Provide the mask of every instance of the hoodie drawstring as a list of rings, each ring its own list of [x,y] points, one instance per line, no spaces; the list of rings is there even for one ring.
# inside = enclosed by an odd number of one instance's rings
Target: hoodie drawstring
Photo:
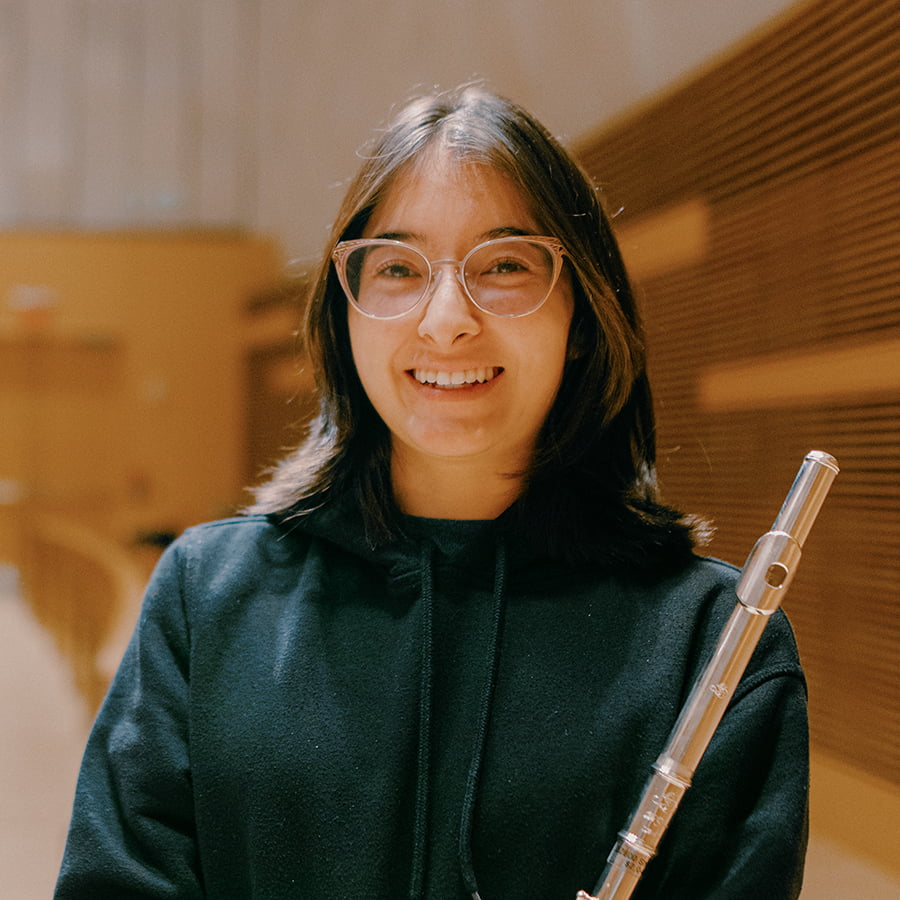
[[[493,598],[494,602],[492,635],[487,664],[487,672],[482,692],[479,719],[463,804],[459,841],[459,861],[464,884],[474,900],[480,900],[472,856],[472,839],[475,809],[480,776],[489,729],[491,711],[499,667],[501,638],[504,606],[503,602],[506,572],[506,560],[505,545],[499,541],[497,546]]]
[[[423,542],[421,563],[422,625],[422,656],[419,697],[419,724],[413,856],[409,893],[410,900],[419,900],[424,894],[426,867],[426,845],[428,828],[431,716],[433,688],[433,549],[429,542]],[[506,572],[506,546],[498,540],[496,556],[493,598],[492,630],[487,658],[487,669],[482,691],[476,733],[463,801],[459,838],[458,856],[461,874],[466,889],[474,900],[480,900],[472,857],[472,838],[479,783],[489,730],[492,705],[499,667]]]
[[[419,725],[414,833],[413,860],[409,891],[410,900],[419,900],[423,895],[424,886],[429,797],[431,712],[433,687],[433,579],[432,544],[423,541],[421,562],[422,624],[422,641],[419,701]]]

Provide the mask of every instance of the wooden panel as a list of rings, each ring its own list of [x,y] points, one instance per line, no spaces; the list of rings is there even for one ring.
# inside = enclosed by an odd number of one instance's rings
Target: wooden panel
[[[238,502],[243,481],[242,337],[240,312],[248,298],[276,281],[280,264],[272,242],[239,234],[165,233],[73,234],[10,234],[0,236],[0,320],[1,370],[16,374],[17,382],[0,389],[0,408],[15,414],[14,429],[0,432],[0,479],[21,484],[28,496],[83,520],[89,504],[91,524],[111,537],[129,543],[139,531],[176,529],[231,511]],[[27,289],[55,298],[52,315],[30,336],[25,323],[8,311],[9,300]],[[102,505],[103,521],[96,522],[92,512]],[[110,341],[97,345],[97,334]]]
[[[680,205],[660,211],[619,228],[618,238],[623,256],[633,278],[641,279],[658,277],[691,264],[702,262],[708,254],[709,236],[709,215],[707,205],[699,199],[692,199]]]
[[[900,337],[881,341],[784,356],[758,358],[751,361],[721,364],[701,371],[698,380],[698,402],[701,409],[709,412],[751,408],[761,409],[832,402],[846,399],[883,394],[893,396],[900,396]]]
[[[820,0],[800,6],[793,17],[685,87],[583,144],[579,153],[621,214],[615,222],[624,235],[672,209],[703,205],[709,226],[704,258],[656,272],[653,247],[643,259],[640,245],[628,251],[645,306],[658,412],[661,480],[667,497],[687,509],[712,516],[719,528],[710,552],[741,565],[758,535],[769,528],[803,455],[813,447],[834,453],[843,468],[805,549],[803,563],[787,601],[809,681],[812,737],[819,750],[900,784],[900,301],[897,291],[900,282],[900,79],[900,6],[885,0]]]
[[[862,773],[823,754],[813,754],[811,762],[811,832],[819,839],[823,838],[838,845],[852,848],[859,858],[877,858],[881,870],[891,873],[900,882],[900,855],[896,852],[900,844],[900,790],[879,772]],[[880,900],[890,897],[890,893],[877,894],[863,890],[857,896],[876,897]],[[850,887],[847,900],[856,892]],[[819,895],[808,894],[815,900]],[[833,891],[830,896],[841,896]]]

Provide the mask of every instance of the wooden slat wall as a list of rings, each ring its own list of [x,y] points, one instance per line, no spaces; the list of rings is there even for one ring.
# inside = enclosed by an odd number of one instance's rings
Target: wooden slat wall
[[[667,498],[686,508],[712,516],[719,528],[710,552],[741,565],[757,536],[769,527],[804,453],[813,447],[834,453],[843,469],[806,546],[802,567],[787,599],[810,684],[812,734],[815,747],[887,779],[900,782],[900,233],[900,7],[891,0],[816,0],[670,95],[585,141],[578,151],[615,210],[623,247],[640,287],[647,322],[659,417],[660,471]],[[705,232],[694,239],[694,250],[660,268],[653,243],[679,210],[704,210]],[[877,377],[845,377],[878,362]],[[825,360],[812,379],[803,377],[816,360]]]

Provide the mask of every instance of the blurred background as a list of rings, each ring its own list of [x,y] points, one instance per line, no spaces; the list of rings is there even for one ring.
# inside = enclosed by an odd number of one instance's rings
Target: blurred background
[[[382,0],[0,0],[0,895],[21,900],[49,897],[58,867],[83,741],[133,625],[145,580],[162,547],[188,525],[230,513],[247,499],[246,488],[299,437],[310,406],[310,382],[294,339],[306,270],[320,254],[358,150],[399,101],[418,90],[479,78],[528,107],[576,153],[601,186],[646,312],[659,415],[660,474],[667,500],[713,518],[719,528],[710,552],[739,565],[773,519],[806,450],[823,449],[837,456],[843,469],[805,549],[803,564],[787,601],[810,684],[813,749],[812,837],[804,900],[879,900],[900,896],[900,495],[900,179],[900,9],[889,0],[567,0]]]

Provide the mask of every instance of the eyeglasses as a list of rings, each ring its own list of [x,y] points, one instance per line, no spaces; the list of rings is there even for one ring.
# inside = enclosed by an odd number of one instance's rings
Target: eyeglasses
[[[337,245],[332,256],[340,282],[351,304],[362,314],[375,319],[396,319],[412,311],[427,297],[440,274],[440,267],[452,267],[454,275],[473,304],[485,313],[503,317],[520,317],[534,312],[545,302],[559,278],[565,251],[558,239],[542,236],[516,236],[490,240],[477,245],[460,261],[450,259],[430,261],[416,248],[404,242],[379,238],[344,241]]]

